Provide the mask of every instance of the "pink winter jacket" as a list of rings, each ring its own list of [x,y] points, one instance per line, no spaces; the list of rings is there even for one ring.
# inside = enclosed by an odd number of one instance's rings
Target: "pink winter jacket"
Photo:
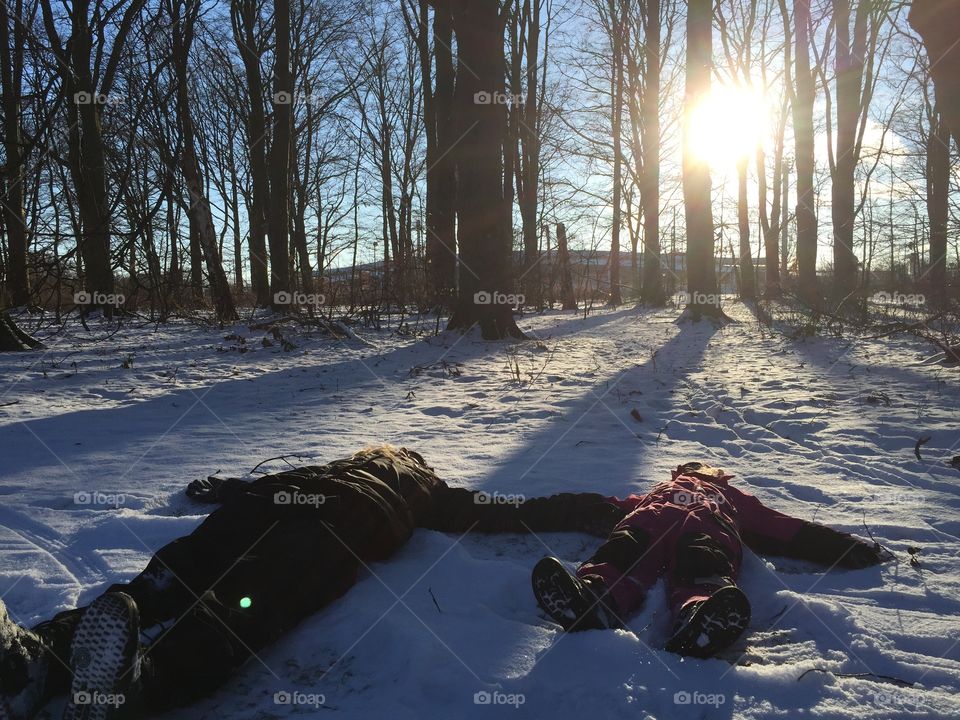
[[[709,475],[677,469],[669,481],[658,483],[648,493],[607,500],[627,513],[624,524],[641,525],[654,536],[667,532],[681,521],[684,532],[702,531],[714,536],[738,556],[743,543],[758,553],[797,558],[827,564],[837,564],[849,567],[862,567],[880,562],[880,551],[871,544],[831,528],[787,515],[766,506],[756,497],[728,484],[733,475],[723,474]]]

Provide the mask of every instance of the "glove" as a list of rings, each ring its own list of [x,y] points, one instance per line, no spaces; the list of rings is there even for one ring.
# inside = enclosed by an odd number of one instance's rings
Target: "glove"
[[[192,481],[187,487],[186,491],[186,495],[190,498],[198,502],[212,504],[219,504],[222,500],[222,493],[223,487],[226,482],[224,478],[213,476]]]
[[[792,542],[795,550],[790,555],[827,565],[837,564],[842,567],[857,569],[879,564],[885,557],[881,547],[872,545],[853,536],[816,523],[808,522],[803,525]]]
[[[851,548],[839,563],[845,567],[858,569],[868,567],[879,564],[883,561],[884,557],[881,547],[876,544],[873,546],[861,541],[855,540]]]
[[[614,529],[623,519],[627,513],[621,508],[609,502],[600,502],[589,506],[584,511],[578,529],[582,532],[598,537],[606,538],[612,533]]]

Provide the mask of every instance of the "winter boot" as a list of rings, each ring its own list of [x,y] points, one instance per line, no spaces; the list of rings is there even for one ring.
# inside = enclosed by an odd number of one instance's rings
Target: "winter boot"
[[[592,629],[622,628],[615,605],[602,580],[595,576],[577,577],[569,572],[557,558],[547,557],[538,562],[532,573],[533,590],[539,606],[566,631],[578,631]]]
[[[734,642],[748,626],[751,615],[751,609],[747,597],[736,585],[728,585],[717,590],[704,600],[697,600],[690,602],[681,609],[672,635],[664,649],[678,654],[700,658],[711,657]]]
[[[99,597],[87,608],[73,638],[70,661],[73,678],[72,685],[63,716],[63,720],[106,720],[117,717],[125,705],[131,702],[138,686],[140,677],[139,614],[135,601],[123,592],[110,592]]]

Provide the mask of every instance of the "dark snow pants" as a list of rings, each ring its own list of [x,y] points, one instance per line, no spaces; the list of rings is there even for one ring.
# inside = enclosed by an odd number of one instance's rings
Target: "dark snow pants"
[[[278,507],[270,503],[242,502],[218,508],[190,535],[173,541],[158,551],[142,573],[129,582],[108,588],[131,595],[139,607],[142,633],[147,643],[143,665],[141,713],[159,711],[189,703],[210,693],[251,660],[259,665],[258,651],[345,592],[355,583],[361,563],[334,524],[323,521],[313,509]],[[69,691],[70,641],[83,613],[83,608],[62,613],[36,628],[60,659],[49,681],[55,694]]]
[[[631,514],[618,525],[608,540],[578,571],[578,576],[598,576],[604,581],[622,619],[641,607],[648,591],[662,574],[666,577],[670,609],[675,620],[686,603],[706,598],[720,587],[735,583],[740,569],[740,556],[730,544],[730,536],[718,525],[715,529],[706,523],[677,521],[657,535],[650,531],[663,524],[663,517],[656,523],[645,522],[651,514],[640,511]]]

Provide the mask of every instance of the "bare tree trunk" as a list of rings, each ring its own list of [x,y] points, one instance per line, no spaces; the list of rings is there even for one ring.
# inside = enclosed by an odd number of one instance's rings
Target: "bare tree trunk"
[[[239,179],[236,166],[233,142],[231,137],[228,147],[228,164],[229,180],[231,188],[230,195],[230,203],[234,252],[234,283],[237,290],[242,292],[244,288],[242,235],[240,225],[238,186]]]
[[[248,158],[251,180],[251,194],[248,239],[251,268],[251,285],[256,297],[256,305],[263,307],[271,305],[270,286],[266,240],[267,229],[266,212],[270,205],[266,150],[267,125],[264,104],[264,90],[260,67],[261,43],[257,36],[257,0],[232,0],[231,5],[232,24],[235,42],[244,67],[249,105],[245,117],[248,141]]]
[[[223,268],[211,211],[202,180],[199,162],[196,153],[195,133],[189,100],[187,69],[190,50],[194,35],[195,22],[200,10],[200,3],[196,0],[187,0],[181,5],[181,0],[167,0],[171,19],[172,53],[177,79],[177,110],[183,138],[183,145],[180,156],[180,166],[187,186],[189,202],[188,212],[198,245],[205,261],[218,320],[222,322],[234,321],[237,316],[226,275]],[[199,277],[199,267],[195,267],[195,272]]]
[[[740,258],[740,294],[743,299],[752,300],[756,298],[755,270],[753,264],[750,231],[749,203],[748,198],[748,159],[744,158],[737,162],[738,180],[738,218]]]
[[[521,214],[524,251],[524,262],[523,285],[526,304],[538,308],[542,303],[538,224],[539,186],[541,162],[539,77],[539,53],[541,0],[524,0],[523,5],[526,21],[526,98],[522,107],[523,115],[519,130],[519,167],[518,202]],[[543,66],[546,73],[546,62]]]
[[[692,152],[689,137],[685,137],[683,158],[683,186],[687,239],[687,281],[690,307],[696,316],[702,313],[714,315],[719,314],[719,305],[712,301],[718,293],[714,253],[714,229],[712,207],[712,188],[708,161]],[[685,111],[688,117],[690,112],[706,99],[710,92],[712,69],[712,26],[713,10],[711,0],[689,0],[687,14],[686,80]],[[684,133],[689,135],[689,125]]]
[[[946,124],[953,136],[956,143],[960,146],[960,44],[956,43],[960,35],[960,7],[955,0],[914,0],[909,16],[909,22],[922,38],[926,47],[931,68],[930,72],[936,88],[937,104]]]
[[[834,19],[836,30],[836,56],[835,65],[837,89],[836,166],[832,186],[832,213],[834,237],[834,284],[841,297],[856,289],[858,279],[857,260],[854,250],[854,229],[856,208],[855,193],[855,174],[858,161],[857,143],[858,121],[861,112],[864,59],[859,38],[865,32],[866,12],[863,8],[872,0],[862,0],[858,7],[854,27],[854,40],[850,38],[851,0],[834,0]]]
[[[609,4],[610,12],[613,71],[611,79],[611,126],[613,145],[613,184],[611,246],[609,261],[610,294],[609,305],[616,307],[622,303],[620,284],[620,236],[622,221],[623,154],[622,145],[622,129],[624,82],[624,52],[626,25],[620,0],[610,0]]]
[[[560,222],[557,226],[557,261],[559,268],[561,301],[563,310],[577,310],[577,305],[572,280],[569,255],[567,242],[566,227]]]
[[[643,134],[643,183],[640,189],[640,200],[643,211],[644,239],[642,296],[644,303],[657,306],[662,305],[666,299],[662,280],[660,236],[660,135],[661,53],[661,34],[660,0],[648,0],[645,4],[646,11],[645,62],[642,98]]]
[[[268,214],[268,237],[271,261],[271,281],[270,288],[274,310],[290,309],[288,305],[277,304],[277,294],[290,291],[290,261],[288,229],[290,200],[289,185],[289,166],[293,94],[290,59],[290,0],[274,0],[275,41],[273,141],[270,150],[269,168],[270,174],[270,208]]]
[[[814,128],[813,119],[815,96],[814,72],[811,67],[810,48],[811,0],[794,0],[795,41],[795,69],[796,93],[793,103],[793,127],[795,139],[795,161],[797,177],[796,236],[796,246],[799,294],[807,303],[815,303],[820,295],[816,271],[818,236],[818,225],[814,184],[815,162]]]
[[[4,196],[2,203],[3,224],[6,231],[9,259],[6,269],[6,283],[12,306],[28,305],[30,298],[30,290],[27,266],[28,237],[24,213],[24,161],[21,134],[21,108],[20,104],[24,41],[21,21],[16,21],[15,42],[11,43],[9,28],[9,17],[7,4],[0,1],[0,85],[2,89],[2,103],[4,119],[4,144],[6,163],[0,170],[0,190]],[[13,11],[17,19],[22,16],[22,0],[16,0]]]
[[[436,76],[435,105],[436,148],[437,158],[433,166],[435,198],[432,223],[428,220],[428,255],[434,292],[442,305],[449,305],[452,301],[456,283],[456,205],[457,183],[455,167],[454,146],[457,141],[453,118],[453,104],[456,75],[451,48],[453,44],[452,17],[448,6],[438,4],[435,10],[434,25]]]
[[[65,101],[69,104],[68,116],[70,130],[68,134],[70,169],[77,197],[77,208],[81,224],[80,252],[84,269],[85,289],[93,295],[95,304],[98,296],[114,296],[114,280],[111,261],[111,221],[106,179],[106,156],[101,127],[101,103],[111,95],[118,65],[133,25],[146,0],[132,0],[120,15],[119,4],[109,12],[91,11],[90,0],[75,0],[69,11],[70,35],[66,43],[62,42],[50,0],[41,0],[40,4],[47,36],[61,74],[61,85]],[[104,18],[108,18],[111,25],[109,36],[112,46],[106,51],[107,35]],[[104,68],[98,88],[93,68],[95,61],[97,69]],[[108,303],[101,306],[106,314],[112,314],[113,306]],[[96,28],[90,25],[91,17],[98,22]]]
[[[511,291],[512,221],[510,210],[503,197],[503,146],[507,138],[505,108],[497,103],[477,103],[476,99],[482,92],[494,97],[505,94],[504,23],[500,16],[498,0],[453,0],[453,20],[457,41],[459,65],[454,101],[457,133],[463,138],[456,149],[458,187],[457,200],[458,232],[462,268],[457,306],[448,325],[450,329],[466,330],[478,324],[484,338],[524,337],[515,322],[511,304],[501,299]]]
[[[930,258],[929,283],[934,297],[942,297],[946,286],[946,257],[948,249],[949,196],[950,188],[950,134],[942,114],[935,108],[931,118],[927,146],[926,172],[927,190],[926,202],[929,222],[929,248]]]

